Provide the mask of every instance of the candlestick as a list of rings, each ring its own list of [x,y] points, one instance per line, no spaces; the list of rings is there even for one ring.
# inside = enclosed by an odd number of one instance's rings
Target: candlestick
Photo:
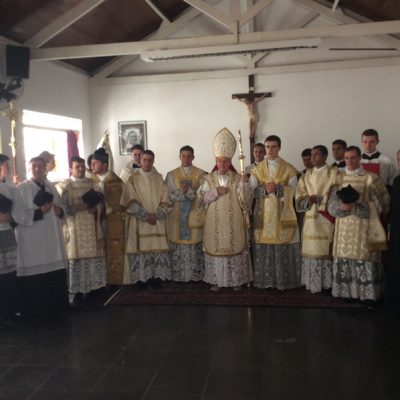
[[[242,142],[241,133],[239,129],[238,134],[239,154],[238,158],[240,162],[240,170],[242,175],[243,175],[245,171],[244,166],[244,161],[245,157],[243,153],[243,149]]]

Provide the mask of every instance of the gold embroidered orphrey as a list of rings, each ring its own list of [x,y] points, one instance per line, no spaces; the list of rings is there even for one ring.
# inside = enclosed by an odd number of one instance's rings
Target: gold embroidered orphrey
[[[158,208],[161,207],[167,212],[171,209],[168,193],[168,189],[161,175],[157,172],[154,172],[149,175],[145,175],[141,173],[132,174],[126,184],[120,203],[127,207],[134,201],[141,206],[149,213],[156,213]],[[152,225],[144,221],[141,221],[134,216],[128,213],[127,238],[126,252],[129,254],[140,254],[166,252],[170,251],[167,239],[165,221],[157,220],[156,225]]]
[[[73,215],[67,215],[67,224],[63,226],[64,235],[66,244],[68,259],[77,259],[94,258],[104,256],[104,240],[100,220],[101,216],[99,212],[93,213],[87,210],[78,212]],[[62,197],[67,196],[67,200],[68,205],[75,205],[82,202],[82,196],[91,189],[96,191],[100,191],[98,184],[86,178],[82,181],[74,181],[68,179],[58,184],[57,186],[61,192]]]
[[[192,202],[191,210],[188,215],[183,216],[182,206],[182,202],[175,202],[173,210],[168,214],[168,240],[173,243],[182,244],[193,244],[200,243],[203,239],[203,231],[204,221],[202,213],[199,209],[199,205],[196,197]],[[191,166],[190,175],[186,175],[183,168],[179,167],[172,171],[172,176],[175,187],[177,188],[181,187],[182,181],[190,182],[191,187],[195,192],[199,188],[201,179],[205,172],[195,166]],[[182,239],[180,235],[180,226],[181,218],[187,218],[189,229],[190,227],[190,239]]]
[[[322,196],[322,200],[317,204],[312,204],[310,209],[305,212],[304,221],[302,232],[302,256],[313,259],[331,258],[334,227],[335,224],[322,215],[327,212],[327,202],[330,194],[331,188],[337,184],[338,171],[336,167],[327,166],[324,170],[317,172],[313,169],[308,170],[303,174],[298,183],[296,191],[296,204],[308,196],[313,195],[317,195]]]
[[[272,174],[269,169],[267,160],[264,160],[253,169],[252,174],[258,179],[258,184],[263,186],[267,183],[273,181],[283,187],[284,192],[283,201],[274,194],[268,196],[257,200],[254,216],[254,238],[257,243],[270,244],[280,244],[289,243],[294,239],[297,228],[297,219],[293,204],[293,201],[295,189],[288,185],[290,179],[297,174],[296,168],[279,157],[279,165],[276,174]]]
[[[349,175],[343,175],[341,184],[339,188],[349,185],[353,186],[360,194],[360,201],[368,204],[370,213],[369,218],[360,218],[355,215],[351,215],[344,217],[336,218],[334,240],[333,255],[338,258],[342,258],[366,261],[372,261],[374,251],[386,250],[386,234],[380,220],[374,200],[375,195],[379,199],[383,210],[388,210],[390,198],[382,181],[374,174],[366,172],[364,174],[355,176]]]
[[[104,183],[104,188],[103,192],[105,200],[106,239],[106,253],[107,275],[107,280],[108,284],[120,285],[124,283],[124,270],[125,236],[124,232],[125,228],[125,210],[120,204],[123,186],[122,180],[113,172],[109,171]],[[99,182],[98,176],[92,178],[97,182]]]
[[[240,181],[240,175],[230,172],[228,183],[229,192],[223,196],[219,197],[217,201],[210,203],[206,212],[206,220],[204,234],[204,249],[205,253],[213,256],[232,256],[240,254],[246,249],[245,223],[238,195],[242,192],[238,188]],[[219,186],[218,179],[218,174],[216,170],[211,174],[206,176],[205,178],[211,190],[215,190]]]

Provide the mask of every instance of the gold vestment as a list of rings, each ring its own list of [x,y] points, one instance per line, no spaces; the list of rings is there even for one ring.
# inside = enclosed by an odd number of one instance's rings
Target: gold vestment
[[[150,174],[140,172],[131,175],[125,186],[121,199],[121,204],[127,208],[134,202],[135,202],[149,213],[156,213],[159,208],[163,209],[166,213],[172,208],[169,201],[167,185],[164,182],[161,174],[154,170]],[[166,231],[166,220],[157,220],[155,226],[140,220],[130,213],[127,213],[128,218],[126,252],[129,254],[138,254],[168,252],[169,248]]]
[[[357,175],[353,175],[341,174],[342,181],[339,185],[339,189],[351,185],[359,192],[360,196],[359,201],[369,205],[369,218],[361,218],[353,214],[343,217],[336,218],[333,251],[333,255],[337,258],[344,258],[356,260],[372,261],[372,253],[378,251],[386,249],[386,234],[379,217],[381,207],[384,215],[389,209],[390,197],[381,179],[375,174],[364,171]]]
[[[113,172],[109,171],[107,176],[104,181],[103,195],[104,195],[106,208],[105,212],[106,224],[106,230],[105,234],[106,242],[107,283],[110,284],[120,285],[124,283],[124,250],[125,237],[124,233],[125,215],[124,207],[121,206],[120,201],[124,184],[120,178]],[[94,176],[95,181],[99,182],[98,176]]]
[[[213,256],[232,256],[240,254],[247,248],[246,237],[246,227],[245,220],[241,205],[244,204],[244,194],[239,190],[240,180],[240,175],[229,170],[229,177],[227,185],[229,192],[221,196],[215,201],[211,202],[208,206],[206,212],[203,241],[204,251],[207,254]],[[208,185],[211,190],[215,190],[219,186],[218,179],[218,172],[214,171],[203,179]]]
[[[63,227],[68,259],[96,258],[104,255],[104,241],[100,221],[100,214],[99,210],[93,214],[87,210],[77,212],[73,215],[66,215],[67,224]],[[82,202],[82,196],[91,189],[96,191],[100,191],[98,184],[89,179],[85,178],[84,179],[75,181],[68,179],[58,184],[57,188],[61,196],[63,206],[70,207]]]
[[[168,240],[173,243],[182,244],[193,244],[200,243],[203,238],[203,228],[200,223],[195,227],[189,225],[189,221],[200,218],[199,214],[197,198],[195,198],[191,203],[190,210],[188,206],[188,202],[182,202],[178,201],[174,202],[174,207],[168,216]],[[201,178],[205,173],[204,171],[194,166],[191,166],[190,175],[186,175],[182,167],[177,168],[170,173],[172,176],[175,188],[179,189],[183,182],[189,184],[190,188],[196,192],[200,185]],[[181,225],[183,225],[184,230],[190,229],[188,236],[185,232],[181,231]]]
[[[309,169],[301,177],[298,183],[296,190],[295,202],[298,210],[301,209],[299,205],[301,201],[312,195],[316,195],[322,197],[318,204],[312,204],[310,209],[305,212],[302,233],[302,256],[308,258],[313,258],[317,259],[326,258],[331,258],[334,227],[334,223],[333,218],[326,218],[327,212],[327,203],[331,188],[337,184],[337,177],[338,173],[336,167],[327,166],[323,171],[315,171],[315,169]]]
[[[288,184],[290,179],[298,174],[293,166],[282,159],[279,159],[279,164],[274,175],[269,170],[267,159],[265,159],[256,166],[251,172],[257,179],[259,186],[265,186],[265,183],[274,182],[282,187],[284,194],[282,199],[274,194],[270,194],[263,198],[257,199],[254,215],[254,238],[256,243],[269,244],[280,244],[289,243],[294,239],[297,229],[297,221],[296,214],[294,209],[293,200],[295,189]]]

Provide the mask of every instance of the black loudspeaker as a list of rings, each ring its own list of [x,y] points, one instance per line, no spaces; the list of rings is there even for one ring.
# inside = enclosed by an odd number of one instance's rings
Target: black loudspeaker
[[[25,47],[19,46],[7,45],[5,53],[5,75],[10,78],[27,79],[29,78],[30,47]]]

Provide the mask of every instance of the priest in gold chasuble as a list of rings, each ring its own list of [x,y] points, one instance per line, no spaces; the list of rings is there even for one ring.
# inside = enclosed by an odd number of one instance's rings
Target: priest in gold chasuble
[[[217,170],[206,176],[198,191],[200,201],[205,210],[205,219],[203,243],[205,256],[205,272],[204,281],[212,285],[211,290],[215,291],[222,287],[232,287],[238,291],[243,284],[251,281],[251,269],[248,251],[246,218],[243,212],[251,202],[251,192],[248,184],[243,183],[240,175],[230,169],[231,161],[236,149],[236,140],[228,130],[225,128],[216,135],[214,142],[214,153],[216,157]]]
[[[168,173],[166,177],[170,201],[173,203],[173,209],[168,216],[168,237],[171,253],[171,258],[172,280],[184,282],[191,281],[203,281],[204,271],[203,234],[203,225],[199,211],[198,203],[196,200],[196,192],[206,172],[196,167],[192,164],[194,157],[194,151],[192,147],[188,146],[183,146],[180,150],[180,154],[181,166]]]
[[[158,286],[162,281],[171,279],[171,266],[166,225],[168,212],[172,209],[168,194],[168,190],[161,174],[157,172],[153,166],[154,160],[154,153],[150,150],[144,150],[141,159],[141,166],[140,171],[131,175],[124,188],[121,199],[121,205],[126,208],[128,217],[126,250],[129,260],[129,283],[147,282],[151,279],[153,284]]]
[[[71,177],[58,184],[57,189],[60,193],[62,205],[66,213],[67,223],[64,227],[64,236],[67,250],[68,262],[68,287],[70,303],[74,303],[74,298],[78,293],[86,294],[93,290],[106,286],[107,280],[107,275],[105,257],[104,240],[100,220],[103,207],[103,196],[99,195],[100,188],[96,182],[85,177],[85,160],[79,157],[73,157],[70,161],[70,167]]]
[[[387,215],[390,205],[390,197],[382,180],[375,174],[364,170],[361,166],[361,150],[355,146],[351,146],[346,149],[345,156],[346,168],[344,173],[340,175],[338,187],[332,190],[328,203],[328,212],[336,218],[333,248],[333,275],[332,294],[336,297],[351,298],[363,300],[376,300],[381,296],[383,288],[383,268],[379,251],[386,249],[387,240],[385,231],[379,217]]]
[[[125,210],[120,204],[120,200],[124,184],[120,178],[113,172],[108,170],[108,155],[102,147],[93,152],[92,167],[94,175],[92,179],[99,184],[100,189],[104,196],[105,206],[104,218],[102,222],[106,245],[107,283],[115,285],[120,285],[124,283],[124,249]]]
[[[275,135],[270,135],[265,139],[266,157],[252,172],[250,179],[250,184],[256,199],[256,205],[254,213],[254,286],[260,288],[276,288],[282,290],[296,288],[301,285],[301,262],[299,236],[296,214],[294,208],[293,202],[297,180],[297,170],[290,164],[278,156],[281,148],[281,139]]]
[[[330,289],[332,286],[332,247],[334,227],[334,219],[327,211],[327,203],[331,188],[337,184],[338,168],[326,165],[328,151],[324,145],[313,146],[311,153],[311,159],[314,166],[312,169],[308,169],[300,178],[296,189],[295,202],[297,211],[305,214],[302,232],[302,284],[313,293],[319,292],[323,289]]]

